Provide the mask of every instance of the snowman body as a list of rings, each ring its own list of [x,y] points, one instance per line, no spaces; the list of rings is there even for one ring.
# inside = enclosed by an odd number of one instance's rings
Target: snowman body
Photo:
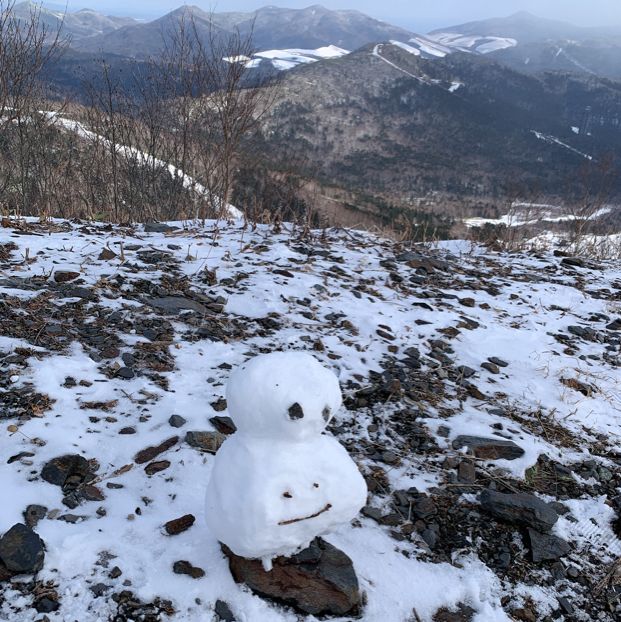
[[[291,555],[308,545],[316,537],[352,520],[366,501],[367,488],[358,468],[341,445],[334,438],[321,434],[331,417],[342,404],[337,378],[309,355],[302,353],[274,353],[253,358],[233,374],[227,387],[227,401],[230,414],[239,430],[224,442],[217,454],[207,491],[206,518],[213,535],[239,556],[267,560],[280,555]]]

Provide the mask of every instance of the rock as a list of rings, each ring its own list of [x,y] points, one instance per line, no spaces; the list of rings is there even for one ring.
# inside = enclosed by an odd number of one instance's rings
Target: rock
[[[65,271],[62,270],[54,272],[54,280],[58,283],[64,283],[72,281],[76,279],[80,276],[80,272],[69,271]]]
[[[11,574],[33,574],[37,572],[42,568],[44,560],[44,544],[41,538],[30,528],[24,524],[17,523],[6,532],[0,539],[0,560]]]
[[[273,560],[273,569],[266,573],[260,560],[249,560],[236,556],[226,546],[221,547],[229,559],[230,570],[236,583],[244,583],[256,594],[291,606],[299,612],[315,616],[330,615],[342,616],[347,615],[355,615],[359,612],[361,600],[357,578],[351,560],[346,554],[320,538],[316,538],[308,548],[289,558],[279,557]]]
[[[362,515],[363,515],[376,521],[376,522],[380,522],[382,518],[383,514],[382,510],[369,506],[364,506],[361,511]]]
[[[176,574],[184,574],[189,576],[195,579],[201,578],[205,575],[205,571],[201,568],[193,566],[191,563],[185,560],[182,560],[174,562],[173,567],[173,572]]]
[[[146,473],[150,476],[165,470],[171,466],[170,461],[166,460],[162,460],[164,461],[152,462],[146,465],[144,469]]]
[[[481,459],[494,460],[500,459],[513,460],[521,457],[525,454],[524,450],[512,441],[495,438],[488,438],[463,435],[456,438],[452,444],[453,448],[458,450],[467,447],[469,451],[476,457]]]
[[[115,579],[119,577],[123,574],[122,570],[117,566],[114,566],[108,575],[110,578]]]
[[[218,617],[220,622],[237,622],[229,606],[226,602],[221,600],[217,600],[215,606],[215,612]]]
[[[34,607],[38,613],[49,613],[59,610],[60,605],[57,601],[52,599],[48,597],[43,597],[34,603]]]
[[[98,260],[104,260],[108,261],[114,259],[117,255],[115,252],[110,249],[106,247],[105,247],[101,252],[98,257]]]
[[[46,517],[47,509],[45,506],[37,505],[28,505],[24,513],[24,518],[26,525],[32,529],[34,529],[40,520]]]
[[[188,431],[184,440],[191,446],[203,451],[214,454],[216,453],[226,439],[226,435],[219,432],[205,431]]]
[[[562,597],[558,597],[558,602],[561,608],[565,614],[569,616],[573,616],[575,610],[571,602],[566,597],[560,596]]]
[[[123,379],[133,379],[135,376],[135,372],[132,368],[128,367],[120,367],[116,373],[116,376]]]
[[[543,534],[529,527],[528,532],[532,557],[532,561],[536,563],[543,561],[553,561],[561,558],[570,552],[570,545],[564,540],[556,536],[549,534]]]
[[[175,230],[175,228],[164,223],[153,222],[149,223],[144,223],[144,231],[147,233],[163,233],[170,232]]]
[[[461,365],[456,368],[456,369],[458,373],[461,378],[469,378],[475,375],[476,371],[468,366]]]
[[[173,415],[169,418],[168,422],[170,426],[176,428],[180,428],[187,423],[186,419],[179,415]]]
[[[210,404],[213,409],[217,412],[221,412],[227,409],[227,402],[225,398],[221,397],[216,401]]]
[[[189,310],[205,315],[209,312],[206,306],[192,299],[179,296],[165,296],[167,297],[152,298],[145,300],[146,303],[164,313],[178,314],[182,311]]]
[[[234,423],[230,417],[224,416],[214,416],[209,419],[210,423],[215,427],[217,431],[221,433],[226,435],[230,435],[234,433],[237,429]]]
[[[615,319],[612,323],[608,324],[606,328],[609,330],[616,331],[621,331],[621,318]]]
[[[177,535],[189,529],[195,522],[195,518],[192,514],[188,514],[176,519],[169,521],[164,525],[166,532],[170,535]]]
[[[487,362],[483,362],[481,365],[482,368],[493,374],[499,374],[500,370],[499,366],[495,364],[488,361]]]
[[[134,460],[137,464],[142,464],[149,462],[162,453],[174,446],[179,440],[179,436],[175,436],[163,441],[160,445],[148,447],[142,450],[135,455]]]
[[[98,583],[89,587],[90,590],[96,598],[103,596],[104,594],[112,588],[112,586],[102,583]]]
[[[497,357],[489,357],[488,360],[491,363],[498,366],[499,367],[504,368],[508,367],[509,364],[505,361]]]
[[[472,308],[475,306],[475,302],[474,298],[468,297],[464,298],[459,299],[460,304],[467,307]]]
[[[479,495],[482,508],[497,518],[501,520],[532,528],[547,534],[558,520],[558,515],[552,507],[532,494],[525,493],[505,494],[486,489]]]
[[[83,456],[75,454],[69,454],[52,459],[46,463],[41,472],[41,477],[46,481],[52,484],[59,486],[64,490],[75,490],[81,483],[92,480],[94,476],[90,471],[90,464]]]
[[[459,482],[467,484],[474,484],[476,480],[476,472],[474,464],[468,460],[464,460],[460,462],[458,469],[458,478]]]
[[[435,613],[433,617],[433,622],[471,622],[476,614],[476,611],[470,607],[464,604],[459,604],[454,612],[444,608]]]

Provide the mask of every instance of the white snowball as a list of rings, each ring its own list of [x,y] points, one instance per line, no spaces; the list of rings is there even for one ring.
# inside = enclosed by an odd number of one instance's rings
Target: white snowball
[[[367,493],[366,483],[344,448],[334,438],[319,435],[303,442],[251,438],[237,432],[225,442],[218,452],[207,493],[206,517],[209,528],[216,538],[241,557],[267,559],[281,555],[290,555],[307,546],[313,538],[353,519],[366,501]]]
[[[228,412],[240,432],[257,437],[301,439],[310,438],[324,430],[331,417],[341,406],[342,400],[338,379],[331,371],[324,367],[312,356],[303,352],[277,352],[255,357],[233,372],[228,382],[226,394]]]

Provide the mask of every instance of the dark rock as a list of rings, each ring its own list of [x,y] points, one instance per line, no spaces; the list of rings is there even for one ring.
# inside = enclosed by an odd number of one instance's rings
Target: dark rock
[[[216,430],[222,434],[229,435],[233,434],[237,429],[233,421],[230,417],[224,416],[214,416],[209,419],[210,423],[216,428]]]
[[[205,576],[205,572],[202,568],[193,566],[191,563],[185,560],[182,560],[174,562],[173,567],[173,572],[176,574],[184,574],[189,576],[195,579],[201,578]]]
[[[119,430],[119,434],[124,435],[131,435],[136,433],[136,431],[135,427],[131,426],[127,426]]]
[[[110,249],[106,247],[105,247],[101,252],[98,257],[98,260],[104,260],[108,261],[114,259],[117,255],[115,252]]]
[[[465,378],[469,378],[473,376],[476,372],[475,370],[467,366],[457,366],[457,373],[458,371],[460,377]]]
[[[179,415],[172,415],[169,419],[168,421],[169,425],[170,425],[175,428],[180,428],[187,423],[186,419]]]
[[[460,462],[458,469],[458,478],[459,482],[467,484],[471,484],[475,483],[476,479],[476,470],[474,464],[468,460],[464,460]]]
[[[44,544],[41,538],[30,528],[24,524],[17,523],[6,532],[0,539],[0,560],[9,571],[14,574],[33,574],[37,572],[42,568],[44,560]]]
[[[163,233],[170,232],[175,230],[175,228],[164,223],[153,222],[149,223],[144,223],[144,231],[147,233]]]
[[[192,299],[179,296],[165,296],[167,297],[152,298],[145,300],[146,303],[164,313],[177,314],[182,311],[189,310],[205,315],[209,312],[206,306]]]
[[[221,397],[216,401],[210,404],[213,409],[217,412],[221,412],[227,409],[227,402],[225,398]]]
[[[361,511],[362,515],[363,515],[376,521],[376,522],[380,522],[382,518],[383,514],[380,509],[369,506],[364,506]]]
[[[554,561],[566,555],[570,552],[570,546],[566,541],[556,536],[549,534],[543,534],[529,527],[528,532],[532,557],[533,562],[537,563],[543,561]]]
[[[481,506],[487,511],[498,519],[532,528],[547,534],[558,520],[558,515],[551,506],[533,495],[525,493],[507,494],[500,493],[487,489],[481,493],[480,498]]]
[[[179,436],[174,436],[162,442],[160,445],[148,447],[142,450],[135,455],[134,459],[137,464],[143,464],[151,461],[157,456],[173,447],[179,440]]]
[[[512,441],[493,438],[489,438],[470,436],[459,436],[453,441],[452,445],[454,449],[461,449],[465,446],[476,458],[491,460],[503,459],[512,460],[519,458],[525,454],[524,450]]]
[[[192,514],[188,514],[176,519],[169,521],[164,525],[166,532],[170,535],[177,535],[189,529],[195,522],[195,518]]]
[[[114,566],[108,575],[110,578],[115,579],[119,577],[123,574],[121,569],[117,566]]]
[[[103,596],[104,594],[112,588],[112,586],[102,583],[98,583],[89,587],[90,590],[96,598]]]
[[[435,613],[433,617],[433,622],[471,622],[476,614],[476,611],[470,607],[464,604],[459,604],[454,612],[444,608]]]
[[[28,505],[24,513],[24,519],[27,526],[33,529],[35,528],[39,521],[46,517],[47,509],[45,506],[37,505]]]
[[[44,597],[35,602],[34,607],[38,613],[49,613],[59,610],[60,605],[57,601],[52,599],[48,597]]]
[[[105,496],[101,490],[97,487],[93,485],[85,485],[80,490],[80,496],[84,499],[88,501],[101,501],[105,500]]]
[[[502,368],[508,367],[509,364],[505,361],[497,357],[490,357],[489,356],[488,361]]]
[[[606,328],[609,330],[616,331],[621,331],[621,318],[615,319],[612,323],[608,324]]]
[[[46,463],[41,472],[41,477],[46,481],[52,484],[59,486],[64,490],[77,488],[80,483],[93,479],[93,475],[90,472],[90,464],[84,457],[76,454],[70,454],[55,458]]]
[[[437,509],[433,500],[429,497],[421,497],[414,500],[411,505],[411,512],[414,517],[424,520],[426,520],[437,513]]]
[[[558,602],[561,608],[566,615],[572,616],[574,613],[574,608],[571,602],[565,597],[559,597]]]
[[[495,364],[488,361],[487,362],[483,362],[481,365],[482,368],[493,374],[499,374],[500,370],[499,366]]]
[[[65,271],[61,270],[54,272],[54,280],[58,283],[64,283],[75,280],[80,276],[80,272],[69,271]]]
[[[168,469],[171,465],[170,461],[166,460],[161,461],[153,462],[146,465],[144,469],[146,473],[150,476]]]
[[[251,590],[259,595],[291,606],[299,612],[316,616],[327,615],[357,615],[361,602],[358,581],[350,558],[343,552],[317,537],[308,548],[291,557],[279,557],[273,560],[273,569],[266,573],[260,560],[248,560],[235,555],[224,545],[223,550],[228,557],[231,572],[236,583],[245,583]]]
[[[135,372],[132,368],[128,367],[122,367],[116,372],[116,376],[123,379],[133,379],[135,376]]]
[[[217,600],[215,604],[215,612],[218,617],[220,622],[237,622],[229,606],[226,602],[221,600]]]
[[[225,435],[218,432],[206,431],[191,431],[186,434],[185,441],[191,446],[203,451],[214,454],[216,453],[226,439]]]

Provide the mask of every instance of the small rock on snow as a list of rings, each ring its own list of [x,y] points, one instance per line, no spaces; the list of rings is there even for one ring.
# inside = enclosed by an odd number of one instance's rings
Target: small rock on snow
[[[483,508],[498,519],[532,528],[547,534],[558,520],[558,515],[552,507],[534,495],[525,493],[507,494],[500,493],[487,489],[480,494],[480,501]]]
[[[42,540],[34,531],[24,524],[17,523],[0,538],[0,560],[9,571],[14,574],[33,574],[37,572],[42,568],[44,560],[44,544]]]

